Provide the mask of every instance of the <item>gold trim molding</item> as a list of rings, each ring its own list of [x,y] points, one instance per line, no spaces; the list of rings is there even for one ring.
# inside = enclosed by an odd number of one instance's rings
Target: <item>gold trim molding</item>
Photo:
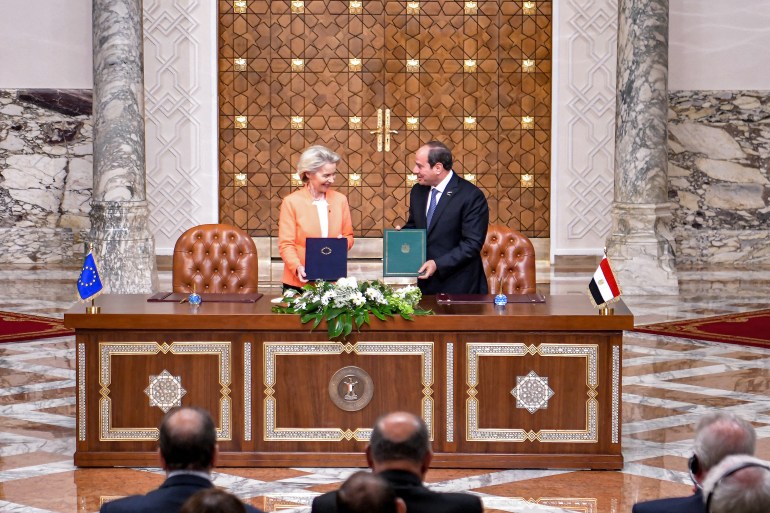
[[[612,364],[611,391],[612,397],[611,406],[612,410],[611,443],[619,443],[620,423],[619,413],[620,407],[621,370],[620,346],[612,346]]]
[[[359,427],[353,430],[340,428],[302,428],[280,427],[276,425],[278,404],[274,396],[276,383],[277,366],[276,357],[280,355],[335,355],[344,353],[362,355],[417,355],[421,357],[422,369],[421,375],[422,391],[422,416],[429,430],[431,441],[434,435],[433,369],[433,342],[359,342],[354,344],[335,342],[296,342],[263,342],[264,360],[264,441],[325,441],[338,442],[344,440],[368,441],[371,436],[372,428]]]
[[[249,441],[252,439],[252,346],[251,342],[246,342],[244,345],[244,440]]]
[[[126,355],[130,356],[166,354],[183,355],[216,355],[218,359],[220,394],[220,414],[221,426],[217,428],[217,439],[222,440],[231,440],[232,432],[231,400],[230,396],[231,374],[231,341],[207,342],[174,342],[170,344],[153,342],[99,342],[99,382],[100,386],[99,417],[100,441],[153,441],[159,438],[159,429],[155,427],[113,428],[112,423],[112,401],[110,397],[110,389],[112,373],[112,355]]]
[[[598,403],[596,399],[598,382],[598,344],[563,344],[545,343],[537,346],[520,343],[485,343],[475,342],[467,344],[467,364],[468,386],[466,404],[467,428],[466,441],[499,442],[518,442],[531,441],[561,443],[565,442],[582,443],[594,443],[598,441]],[[503,428],[479,428],[479,404],[476,387],[478,383],[479,361],[480,357],[524,357],[535,354],[545,357],[561,357],[584,358],[586,366],[586,377],[588,389],[586,401],[586,428],[582,430],[531,430]]]
[[[78,441],[86,441],[86,430],[87,426],[86,419],[86,407],[87,403],[86,398],[86,345],[83,343],[77,343],[77,362],[78,366],[77,370],[78,392]]]

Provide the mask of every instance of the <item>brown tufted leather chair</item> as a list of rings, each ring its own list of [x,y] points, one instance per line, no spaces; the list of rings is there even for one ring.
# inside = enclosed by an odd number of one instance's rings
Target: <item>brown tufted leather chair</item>
[[[533,245],[529,239],[519,232],[502,225],[490,225],[481,252],[481,256],[490,294],[496,294],[500,292],[500,284],[504,294],[527,294],[536,292],[536,276],[535,253]]]
[[[191,293],[195,283],[195,291],[199,293],[254,293],[258,291],[258,257],[255,243],[248,234],[239,228],[224,224],[206,224],[191,228],[184,232],[176,242],[173,256],[172,281],[174,292]]]

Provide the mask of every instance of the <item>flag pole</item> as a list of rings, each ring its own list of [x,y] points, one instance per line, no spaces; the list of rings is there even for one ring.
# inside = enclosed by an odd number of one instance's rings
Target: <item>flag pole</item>
[[[86,307],[86,313],[89,314],[99,314],[100,312],[100,307],[95,305],[95,299],[91,299],[91,306]]]
[[[599,315],[601,316],[605,316],[614,315],[614,308],[610,307],[608,307],[606,303],[599,309]]]
[[[91,305],[87,307],[86,308],[86,313],[89,314],[99,314],[100,312],[100,307],[95,305],[95,298],[91,298]],[[89,241],[88,243],[87,241],[88,252],[87,254],[92,252],[93,250],[93,243]]]
[[[609,307],[607,303],[604,303],[599,309],[599,315],[601,316],[605,316],[614,315],[614,308],[610,307]],[[605,246],[604,245],[603,250],[604,258],[607,258],[607,247]]]

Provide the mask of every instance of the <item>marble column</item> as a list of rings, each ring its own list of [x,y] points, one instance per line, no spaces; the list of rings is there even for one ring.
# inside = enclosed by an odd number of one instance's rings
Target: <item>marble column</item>
[[[157,290],[158,283],[153,236],[149,229],[149,211],[146,199],[143,73],[142,0],[93,0],[94,120],[94,174],[92,199],[90,240],[93,244],[102,279],[108,291],[115,293],[149,293]]]
[[[614,203],[612,209],[612,229],[607,241],[607,251],[620,282],[624,294],[638,295],[653,294],[678,294],[678,288],[671,234],[669,228],[671,220],[670,206],[668,202],[667,129],[668,20],[669,0],[619,0],[615,168]]]

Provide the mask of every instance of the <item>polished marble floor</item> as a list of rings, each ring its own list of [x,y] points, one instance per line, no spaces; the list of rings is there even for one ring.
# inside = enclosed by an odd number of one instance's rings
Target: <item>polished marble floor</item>
[[[770,349],[702,342],[627,332],[624,337],[623,372],[623,449],[625,464],[623,471],[506,470],[434,470],[427,475],[431,487],[446,491],[467,491],[481,496],[487,512],[553,512],[566,510],[593,513],[629,512],[634,501],[691,493],[686,467],[693,438],[692,426],[701,415],[716,408],[732,411],[754,422],[758,435],[758,457],[770,459]],[[159,469],[78,469],[73,467],[75,396],[74,338],[62,338],[0,345],[0,512],[97,512],[101,501],[128,494],[143,493],[157,486],[164,479]],[[770,308],[770,271],[681,271],[679,296],[625,297],[639,324]],[[215,482],[264,510],[305,511],[315,495],[336,488],[352,469],[282,468],[274,469],[218,469]],[[78,269],[0,268],[0,310],[60,316],[73,303]],[[583,294],[591,272],[551,270],[539,289],[558,294]],[[161,272],[161,284],[167,288],[171,277]]]

